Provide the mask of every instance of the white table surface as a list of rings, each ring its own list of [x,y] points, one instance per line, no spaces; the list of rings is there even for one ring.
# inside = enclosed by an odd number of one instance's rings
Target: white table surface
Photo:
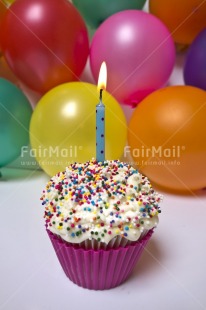
[[[65,275],[61,268],[51,244],[44,229],[43,212],[39,198],[48,178],[43,172],[25,171],[19,171],[19,177],[12,178],[12,171],[3,169],[4,177],[0,183],[1,237],[0,254],[0,309],[11,310],[34,310],[77,309],[95,310],[112,309],[138,309],[167,310],[182,309],[193,310],[206,309],[206,226],[205,222],[206,214],[206,190],[190,196],[181,196],[164,193],[164,201],[162,205],[162,212],[159,225],[143,254],[131,277],[122,285],[114,289],[106,291],[91,291],[80,288],[72,283]]]
[[[106,309],[125,310],[129,309],[148,310],[193,310],[206,309],[206,190],[189,196],[182,196],[165,193],[159,225],[150,241],[132,275],[125,283],[118,287],[107,291],[91,291],[80,288],[69,281],[63,272],[44,229],[43,208],[39,199],[43,188],[49,178],[43,172],[38,171],[3,169],[3,177],[0,181],[0,210],[1,218],[0,233],[2,237],[0,244],[0,309],[9,310],[64,310],[69,309],[101,310]],[[182,84],[182,62],[185,55],[179,55],[175,69],[170,80],[170,84]],[[129,118],[132,111],[125,107],[125,112]],[[88,80],[87,73],[84,78]]]

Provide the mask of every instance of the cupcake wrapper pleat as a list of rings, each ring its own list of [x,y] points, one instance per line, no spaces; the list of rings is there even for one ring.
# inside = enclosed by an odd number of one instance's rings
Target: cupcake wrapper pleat
[[[60,263],[65,273],[70,280],[76,284],[84,288],[96,290],[100,290],[109,289],[117,286],[124,282],[128,278],[140,257],[144,248],[149,240],[154,230],[151,230],[139,241],[121,246],[121,242],[115,240],[113,244],[114,248],[98,249],[100,250],[88,249],[85,247],[81,248],[77,245],[68,243],[59,238],[48,230],[47,231],[48,234]]]

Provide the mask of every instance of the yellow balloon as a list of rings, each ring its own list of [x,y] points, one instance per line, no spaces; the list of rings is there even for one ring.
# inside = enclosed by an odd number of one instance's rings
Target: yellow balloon
[[[96,106],[99,100],[96,86],[88,83],[78,82],[73,82],[60,85],[56,87],[43,96],[38,103],[33,113],[30,125],[30,137],[33,153],[40,165],[47,174],[53,175],[63,170],[72,162],[84,162],[96,157]],[[103,95],[103,101],[105,105],[105,143],[106,159],[117,159],[121,157],[126,142],[127,130],[126,120],[123,112],[117,101],[108,93],[104,90]]]

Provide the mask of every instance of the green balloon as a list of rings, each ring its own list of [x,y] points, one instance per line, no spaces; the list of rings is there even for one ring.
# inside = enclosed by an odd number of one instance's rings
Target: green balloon
[[[113,14],[125,10],[142,9],[146,1],[147,0],[73,0],[73,3],[80,12],[81,13],[83,17],[90,26],[96,28],[107,18]]]
[[[7,80],[0,78],[0,167],[3,167],[16,158],[21,154],[21,147],[27,145],[29,142],[29,126],[30,120],[32,113],[32,109],[30,104],[28,100],[21,90]]]

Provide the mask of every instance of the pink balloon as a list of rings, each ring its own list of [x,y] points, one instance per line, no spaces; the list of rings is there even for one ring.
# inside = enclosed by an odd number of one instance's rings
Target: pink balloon
[[[92,41],[90,53],[90,63],[92,72],[96,81],[98,80],[99,69],[102,62],[106,61],[108,69],[108,91],[121,102],[134,106],[150,93],[164,85],[167,81],[173,69],[175,60],[175,48],[173,40],[166,26],[157,18],[151,14],[136,10],[127,10],[113,15],[106,20],[97,30]]]

